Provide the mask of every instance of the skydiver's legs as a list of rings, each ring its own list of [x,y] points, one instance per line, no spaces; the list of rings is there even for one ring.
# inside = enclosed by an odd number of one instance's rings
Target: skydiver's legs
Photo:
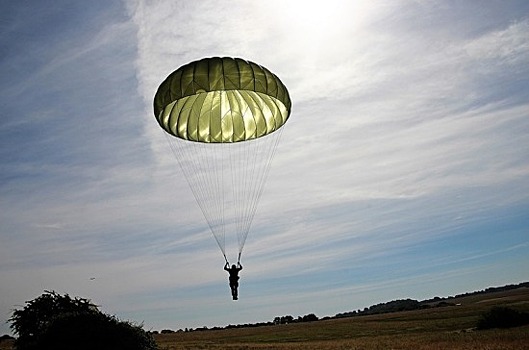
[[[238,284],[230,284],[231,291],[233,300],[237,300],[238,298],[238,293],[237,288],[238,290]]]

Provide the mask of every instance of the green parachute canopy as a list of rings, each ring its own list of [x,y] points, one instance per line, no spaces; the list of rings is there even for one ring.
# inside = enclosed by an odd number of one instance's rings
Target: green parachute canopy
[[[181,139],[209,143],[229,143],[250,140],[269,134],[280,128],[290,116],[291,102],[287,89],[278,77],[262,66],[239,58],[213,57],[192,62],[179,68],[168,76],[159,87],[154,99],[154,112],[159,124],[166,132]]]
[[[178,68],[161,83],[154,98],[154,114],[169,142],[172,151],[221,251],[228,263],[227,254],[237,252],[239,260],[251,226],[284,125],[290,115],[291,103],[288,91],[279,78],[260,65],[239,58],[216,57],[201,59]]]

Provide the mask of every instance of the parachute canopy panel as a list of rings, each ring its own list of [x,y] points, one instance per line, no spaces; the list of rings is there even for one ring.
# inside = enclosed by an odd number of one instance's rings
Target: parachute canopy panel
[[[213,57],[195,61],[181,67],[169,75],[159,87],[154,99],[154,112],[160,126],[171,135],[187,140],[208,143],[230,143],[254,139],[271,133],[280,128],[288,119],[291,107],[291,102],[287,89],[278,77],[262,66],[239,58]]]

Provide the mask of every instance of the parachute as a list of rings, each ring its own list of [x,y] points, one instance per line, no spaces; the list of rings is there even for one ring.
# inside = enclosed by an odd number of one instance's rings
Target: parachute
[[[262,66],[239,58],[213,57],[192,62],[181,67],[172,73],[161,83],[154,97],[154,113],[160,127],[164,130],[173,153],[217,243],[227,263],[227,253],[236,251],[239,262],[267,177],[284,125],[290,114],[291,102],[288,90],[278,77]]]

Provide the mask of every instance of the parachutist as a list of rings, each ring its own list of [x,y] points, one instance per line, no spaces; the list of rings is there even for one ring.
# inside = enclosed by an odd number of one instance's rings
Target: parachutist
[[[238,275],[239,273],[243,268],[239,261],[237,265],[233,264],[230,269],[228,261],[226,264],[224,267],[224,271],[225,269],[229,274],[229,283],[231,290],[233,300],[237,300],[238,298],[238,281],[240,277]]]

